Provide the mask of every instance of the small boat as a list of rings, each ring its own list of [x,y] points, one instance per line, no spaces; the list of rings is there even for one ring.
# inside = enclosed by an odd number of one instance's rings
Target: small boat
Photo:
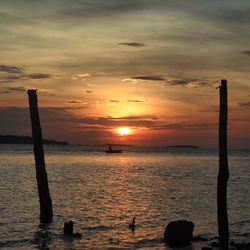
[[[121,149],[117,149],[117,150],[112,149],[111,145],[109,145],[107,149],[106,148],[105,153],[122,153],[122,150]]]
[[[122,150],[118,149],[120,150],[115,150],[111,149],[113,150],[105,150],[105,153],[122,153]]]

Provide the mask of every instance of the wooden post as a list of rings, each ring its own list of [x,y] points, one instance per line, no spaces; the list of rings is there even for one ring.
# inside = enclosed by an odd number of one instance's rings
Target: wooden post
[[[228,223],[227,202],[227,185],[229,177],[228,163],[227,142],[227,126],[228,112],[227,89],[227,80],[221,80],[221,86],[219,87],[220,93],[220,104],[219,127],[219,171],[218,175],[217,194],[217,211],[218,227],[219,239],[222,249],[228,249],[229,235]]]
[[[36,175],[38,191],[39,196],[40,208],[40,223],[50,223],[53,217],[52,202],[50,195],[48,184],[47,175],[45,166],[44,153],[42,134],[39,115],[37,97],[36,90],[28,90],[29,101],[31,121],[32,127],[32,132],[34,151],[36,170]]]

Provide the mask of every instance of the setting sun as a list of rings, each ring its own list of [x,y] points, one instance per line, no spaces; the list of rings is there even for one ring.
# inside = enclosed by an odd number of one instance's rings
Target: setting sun
[[[121,127],[117,129],[118,133],[123,136],[126,135],[132,134],[131,133],[131,129],[128,127]]]

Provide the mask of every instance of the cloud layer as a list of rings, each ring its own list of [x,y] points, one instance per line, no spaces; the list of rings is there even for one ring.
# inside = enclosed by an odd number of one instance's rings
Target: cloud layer
[[[137,80],[152,81],[164,81],[166,80],[163,76],[159,75],[152,75],[148,76],[134,76],[130,78]]]

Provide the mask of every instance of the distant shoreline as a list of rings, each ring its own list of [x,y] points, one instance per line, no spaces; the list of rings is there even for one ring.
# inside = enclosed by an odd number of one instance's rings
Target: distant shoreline
[[[33,140],[32,137],[28,136],[24,136],[8,135],[0,135],[0,144],[33,144]],[[48,139],[43,139],[43,143],[46,145],[68,145],[70,144],[66,141],[60,141]]]

